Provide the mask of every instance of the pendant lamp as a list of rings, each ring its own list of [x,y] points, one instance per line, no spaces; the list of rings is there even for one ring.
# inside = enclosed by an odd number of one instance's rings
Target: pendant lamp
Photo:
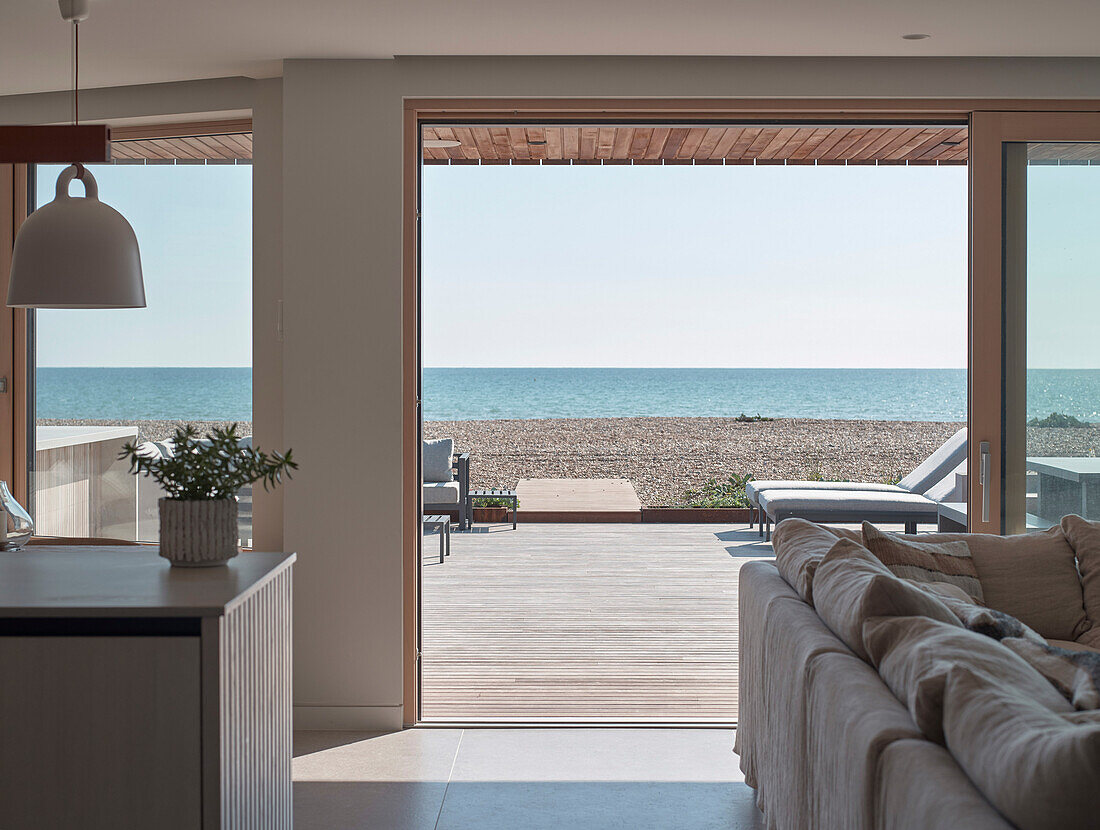
[[[58,178],[54,200],[33,212],[22,224],[14,245],[7,303],[9,307],[70,309],[143,308],[146,304],[137,238],[131,226],[119,212],[99,200],[97,183],[89,170],[79,163],[64,168]],[[73,24],[74,86],[73,123],[79,123],[79,23],[88,17],[88,0],[59,0],[62,17]],[[84,184],[84,196],[74,196],[68,191],[74,177]]]

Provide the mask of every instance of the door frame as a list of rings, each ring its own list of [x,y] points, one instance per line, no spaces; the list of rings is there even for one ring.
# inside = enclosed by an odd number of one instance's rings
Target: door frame
[[[688,121],[698,124],[777,119],[794,122],[822,119],[843,123],[869,119],[919,122],[923,119],[956,119],[970,125],[970,301],[969,360],[984,359],[989,350],[975,344],[976,336],[997,336],[996,368],[1000,372],[1000,271],[997,267],[996,296],[998,311],[995,331],[983,316],[976,327],[973,318],[975,302],[988,302],[994,297],[989,276],[988,204],[988,170],[979,175],[980,197],[975,196],[973,128],[975,116],[1035,115],[1045,120],[1063,113],[1071,119],[1079,113],[1100,113],[1100,101],[1067,99],[1036,100],[1022,99],[774,98],[472,98],[406,98],[403,111],[403,252],[402,275],[403,319],[403,545],[403,721],[407,726],[420,722],[419,666],[420,644],[420,414],[420,307],[419,240],[420,124],[427,121],[488,120],[501,124],[540,121],[599,120],[609,124],[634,121]],[[975,277],[974,233],[981,234],[982,250],[977,259],[982,275]],[[970,382],[969,395],[986,392],[986,384]],[[992,124],[981,117],[978,129],[989,130]],[[975,532],[994,532],[989,525],[977,525]],[[995,232],[999,262],[1000,225]],[[975,216],[975,202],[984,206]]]
[[[1005,162],[1006,144],[1029,142],[1055,142],[1100,141],[1100,115],[1094,102],[1082,102],[1081,111],[978,111],[971,113],[969,143],[970,213],[970,259],[968,404],[969,408],[968,503],[973,506],[988,498],[988,519],[983,521],[982,510],[968,510],[970,532],[994,533],[1019,532],[1024,528],[1011,526],[1003,495],[1011,482],[1020,483],[1025,474],[1023,460],[1024,424],[1022,418],[1006,417],[1006,409],[1019,409],[1012,395],[1020,391],[1013,377],[1025,370],[1023,344],[1024,310],[1013,301],[1019,296],[1009,289],[1018,275],[1008,274],[1004,249],[1004,228],[1018,206],[1005,202],[1005,181],[1011,170]],[[988,442],[989,456],[988,484],[983,487],[980,474],[982,442]]]

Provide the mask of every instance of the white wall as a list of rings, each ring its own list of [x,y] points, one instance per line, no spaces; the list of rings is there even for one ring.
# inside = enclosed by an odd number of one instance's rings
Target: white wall
[[[402,696],[401,415],[402,106],[404,97],[608,97],[805,96],[1100,97],[1100,61],[721,59],[410,58],[374,61],[287,61],[284,67],[284,254],[287,332],[284,355],[286,442],[299,453],[303,469],[286,493],[285,542],[301,555],[296,575],[296,701],[300,705],[298,725],[397,726]]]
[[[282,83],[227,80],[179,86],[175,99],[192,108],[229,109],[246,96],[255,108],[255,323],[256,433],[258,444],[293,447],[302,469],[284,490],[282,532],[279,539],[278,500],[256,503],[257,539],[297,551],[295,613],[295,696],[299,726],[382,728],[400,725],[402,692],[401,419],[402,106],[404,97],[806,97],[810,96],[875,97],[1100,98],[1100,59],[915,59],[405,58],[373,61],[286,61]],[[127,117],[170,111],[173,101],[144,87],[83,95],[91,117]],[[0,124],[64,117],[65,100],[54,95],[0,99]],[[273,305],[284,297],[285,340],[273,338]]]

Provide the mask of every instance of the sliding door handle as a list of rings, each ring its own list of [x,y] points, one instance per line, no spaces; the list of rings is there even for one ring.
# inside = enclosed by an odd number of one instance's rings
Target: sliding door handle
[[[991,483],[990,479],[991,467],[991,458],[990,443],[983,441],[980,445],[980,467],[979,482],[982,488],[981,522],[986,523],[990,522],[990,499]]]

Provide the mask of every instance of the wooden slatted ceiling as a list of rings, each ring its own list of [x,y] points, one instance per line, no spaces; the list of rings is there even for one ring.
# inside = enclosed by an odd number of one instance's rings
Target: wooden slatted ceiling
[[[755,164],[967,164],[967,127],[953,126],[792,126],[698,127],[630,126],[424,127],[423,139],[459,140],[462,146],[450,148],[424,147],[425,164],[468,163],[514,163]]]
[[[1100,162],[1100,142],[1061,143],[1045,142],[1029,144],[1027,151],[1028,162],[1034,164],[1065,164],[1069,165],[1095,163]]]
[[[177,161],[199,163],[204,161],[227,162],[251,161],[252,155],[252,134],[248,132],[166,138],[113,140],[111,144],[112,160],[127,162],[144,161],[158,163],[169,163]]]

